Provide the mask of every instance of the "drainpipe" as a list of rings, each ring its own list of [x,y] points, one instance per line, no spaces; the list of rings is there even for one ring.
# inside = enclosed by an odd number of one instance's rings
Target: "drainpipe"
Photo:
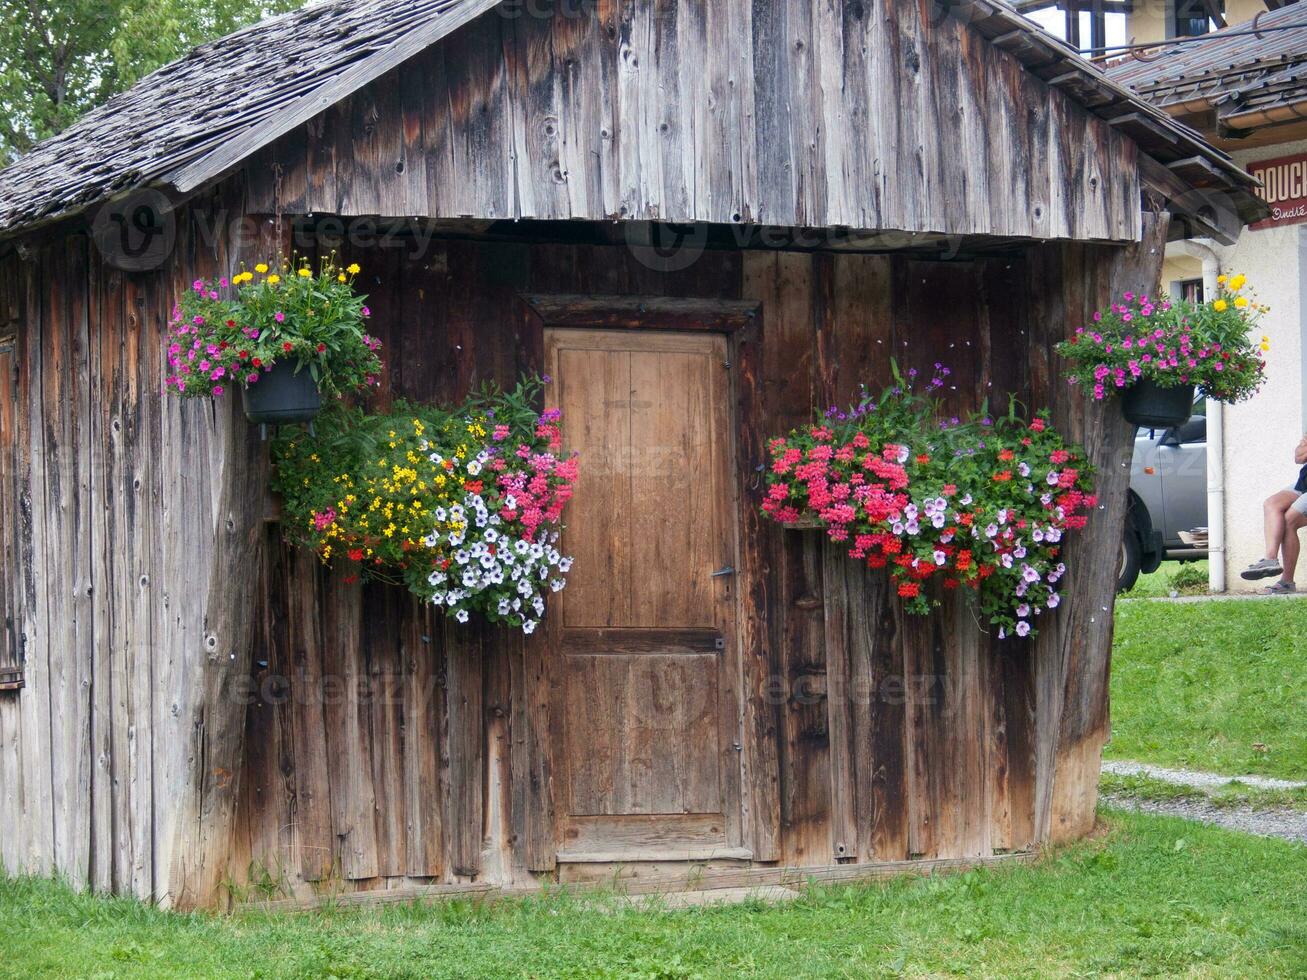
[[[1209,589],[1213,594],[1226,592],[1225,530],[1224,404],[1210,399],[1207,404],[1207,471],[1209,578]],[[1210,239],[1196,239],[1180,243],[1180,250],[1202,260],[1204,298],[1209,299],[1217,295],[1220,259]]]

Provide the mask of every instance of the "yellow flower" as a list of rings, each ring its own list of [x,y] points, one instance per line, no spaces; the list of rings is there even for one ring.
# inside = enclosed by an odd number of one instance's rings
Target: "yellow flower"
[[[1236,292],[1242,289],[1248,280],[1244,274],[1238,274],[1229,280],[1229,285],[1232,290]]]
[[[357,275],[361,271],[360,266],[356,263],[351,263],[347,268],[347,272],[352,275]]]
[[[298,271],[298,275],[302,278],[308,278],[312,276],[312,272],[306,267],[301,267]]]
[[[276,274],[273,274],[268,276],[266,281],[270,284],[277,285],[281,280],[280,276]]]
[[[1242,309],[1246,308],[1248,306],[1249,302],[1247,298],[1243,296],[1239,296],[1234,300],[1234,304],[1237,308]]]
[[[1227,284],[1228,278],[1226,275],[1221,275],[1217,277],[1218,284],[1223,285]]]
[[[1269,343],[1263,342],[1260,346],[1261,351],[1266,352],[1270,351],[1270,347]]]
[[[266,263],[258,263],[255,267],[255,271],[260,274],[266,274],[269,268]]]
[[[1217,299],[1213,304],[1213,309],[1217,312],[1224,312],[1228,307],[1227,302],[1223,299]]]
[[[345,274],[342,273],[337,276],[338,281],[342,283],[346,282],[347,278]]]

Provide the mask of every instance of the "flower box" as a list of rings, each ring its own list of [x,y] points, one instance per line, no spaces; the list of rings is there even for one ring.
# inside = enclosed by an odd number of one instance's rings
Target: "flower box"
[[[375,388],[382,365],[378,352],[382,344],[363,329],[371,311],[354,287],[360,268],[354,263],[341,270],[328,258],[315,272],[307,263],[275,269],[266,263],[211,281],[197,279],[176,303],[169,329],[167,388],[184,397],[221,397],[232,388],[241,389],[246,417],[253,423],[283,425],[312,421],[321,410],[323,397],[363,392]]]
[[[816,516],[806,516],[781,523],[782,529],[794,531],[821,530],[827,527],[826,523]]]

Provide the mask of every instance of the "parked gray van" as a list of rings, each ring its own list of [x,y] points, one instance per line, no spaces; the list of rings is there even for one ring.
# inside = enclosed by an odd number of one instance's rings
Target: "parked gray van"
[[[1122,541],[1119,589],[1125,591],[1132,587],[1140,574],[1155,571],[1163,560],[1194,560],[1208,557],[1205,544],[1186,544],[1180,532],[1205,531],[1207,524],[1207,461],[1205,404],[1200,400],[1190,421],[1170,429],[1141,429],[1136,438],[1132,465],[1128,513]],[[1206,542],[1206,534],[1199,534],[1199,542]]]

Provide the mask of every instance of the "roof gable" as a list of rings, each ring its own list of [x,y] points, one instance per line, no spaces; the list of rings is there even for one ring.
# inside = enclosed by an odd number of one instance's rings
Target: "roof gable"
[[[1109,202],[1102,195],[1122,195],[1119,178],[1137,179],[1115,164],[1090,175],[1075,168],[1080,153],[1119,164],[1134,151],[1131,141],[1158,135],[1167,153],[1204,159],[1206,179],[1244,189],[1251,179],[1193,133],[1106,79],[1070,50],[1007,8],[982,0],[954,2],[949,15],[923,23],[917,3],[883,0],[844,5],[738,0],[683,0],[642,23],[624,0],[596,0],[619,52],[615,63],[580,64],[567,30],[551,32],[546,49],[533,48],[515,65],[486,69],[525,75],[526,89],[502,124],[513,130],[496,166],[526,163],[532,114],[554,113],[555,126],[571,129],[571,169],[560,151],[528,195],[519,179],[494,211],[470,194],[448,214],[472,217],[590,217],[739,221],[1125,240],[1137,234],[1137,199]],[[163,186],[184,195],[214,180],[311,119],[316,119],[490,9],[501,0],[332,0],[252,27],[207,45],[144,80],[0,173],[0,234],[71,214],[140,186]],[[685,89],[676,120],[661,119],[668,82],[650,63],[670,45],[687,49],[675,72],[702,87]],[[640,165],[618,175],[619,189],[606,188],[615,168],[595,178],[588,139],[622,141],[618,160]],[[703,132],[724,111],[734,112],[735,131],[718,127],[728,144],[685,141],[675,150],[658,134]],[[558,196],[558,174],[595,184],[581,208],[537,203]],[[539,18],[501,18],[501,37],[540,37]],[[979,178],[955,167],[961,143],[988,162]],[[915,215],[886,215],[882,198],[911,192]],[[568,89],[591,70],[613,72],[608,88]],[[916,100],[889,132],[881,117],[895,99]],[[606,107],[586,100],[625,100],[606,137],[600,132]],[[560,66],[544,92],[531,66],[544,57]],[[1043,178],[1069,180],[1070,198],[1061,202],[1039,185]],[[1094,197],[1080,226],[1077,182],[1088,182]],[[657,194],[669,170],[682,172],[685,190]],[[756,35],[748,48],[731,53],[730,36],[746,27]],[[1014,221],[1009,213],[1024,197],[1040,214]],[[667,9],[696,24],[666,33]],[[837,137],[853,148],[878,139],[871,155],[834,147]],[[1038,119],[1022,121],[1023,108],[1046,115],[1047,141]],[[992,211],[983,229],[966,216]],[[1025,157],[1002,160],[1024,140]],[[1017,92],[1034,105],[1004,104]],[[885,185],[886,165],[894,167],[898,182]],[[889,103],[875,103],[887,87],[895,89]],[[452,92],[461,72],[448,72]],[[1011,196],[1011,208],[991,197]],[[1069,133],[1083,145],[1060,142]],[[1124,228],[1122,206],[1133,215]]]

